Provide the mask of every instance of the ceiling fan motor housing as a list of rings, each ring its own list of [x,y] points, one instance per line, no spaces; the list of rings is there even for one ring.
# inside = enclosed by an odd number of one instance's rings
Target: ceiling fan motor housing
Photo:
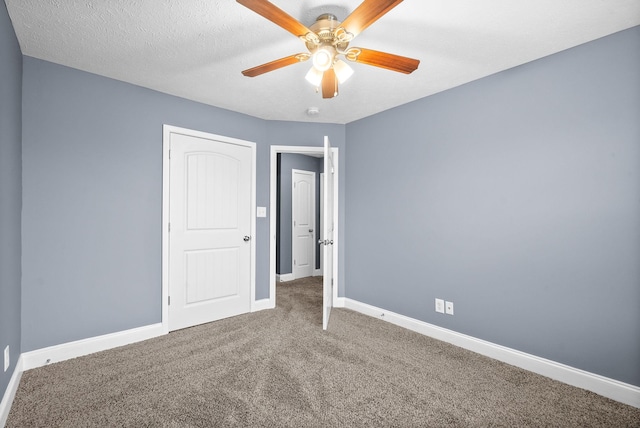
[[[344,52],[347,48],[351,38],[345,30],[340,27],[341,23],[335,15],[328,13],[318,16],[315,23],[310,28],[317,36],[319,40],[319,44],[307,39],[305,41],[307,49],[313,54],[320,48],[332,46],[338,53]]]

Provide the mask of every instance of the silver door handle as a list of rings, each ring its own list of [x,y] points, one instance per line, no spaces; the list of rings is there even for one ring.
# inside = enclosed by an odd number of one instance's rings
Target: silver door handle
[[[319,239],[318,242],[319,245],[323,245],[325,241],[324,241],[321,239]]]
[[[309,233],[312,233],[313,231],[313,229],[309,229]]]
[[[251,239],[250,236],[244,236],[243,240],[245,241],[243,242],[247,242]]]

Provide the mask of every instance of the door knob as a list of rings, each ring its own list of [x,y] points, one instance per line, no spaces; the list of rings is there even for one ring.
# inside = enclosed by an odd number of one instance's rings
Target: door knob
[[[324,243],[325,242],[321,239],[319,239],[318,242],[319,245],[323,245]]]
[[[313,231],[313,229],[309,229],[309,233],[312,233]]]
[[[243,240],[245,241],[243,242],[248,242],[250,240],[250,236],[244,236]]]

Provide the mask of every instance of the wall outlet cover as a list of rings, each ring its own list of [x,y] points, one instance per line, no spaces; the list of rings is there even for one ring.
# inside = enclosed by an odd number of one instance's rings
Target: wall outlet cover
[[[453,315],[454,315],[454,306],[453,302],[451,302],[447,301],[446,303],[445,301],[445,308],[446,314]]]
[[[445,311],[445,304],[443,299],[440,299],[436,298],[435,301],[435,311],[439,313],[444,313]]]

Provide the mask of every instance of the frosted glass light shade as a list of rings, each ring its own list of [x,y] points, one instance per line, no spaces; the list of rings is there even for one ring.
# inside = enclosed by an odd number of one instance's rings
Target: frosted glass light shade
[[[317,87],[320,86],[322,80],[323,74],[324,73],[320,71],[314,67],[312,67],[308,72],[305,77],[308,82]]]
[[[333,54],[329,50],[325,48],[321,48],[316,51],[313,55],[313,65],[316,69],[320,71],[324,71],[328,70],[331,66],[333,61]]]
[[[337,60],[334,65],[334,69],[337,78],[340,84],[344,83],[354,72],[352,68],[348,64],[341,60]]]

